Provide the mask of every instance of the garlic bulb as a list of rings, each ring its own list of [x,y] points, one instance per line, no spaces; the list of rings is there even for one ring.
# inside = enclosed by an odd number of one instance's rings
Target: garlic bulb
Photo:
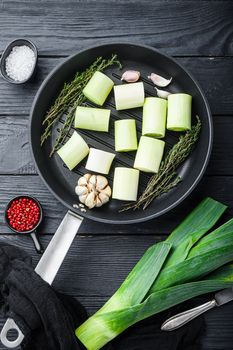
[[[123,80],[127,82],[137,82],[140,77],[140,73],[139,71],[129,70],[124,72],[121,78],[121,80]]]
[[[157,74],[153,73],[152,72],[150,76],[148,76],[148,79],[151,79],[154,84],[160,87],[164,87],[168,86],[171,82],[172,80],[172,76],[170,79],[166,79],[163,77]]]
[[[111,196],[111,191],[112,193],[110,186],[108,185],[108,181],[105,177],[101,175],[96,175],[86,174],[80,178],[79,178],[76,188],[75,186],[75,191],[76,193],[79,197],[80,202],[84,204],[90,209],[94,208],[95,207],[100,207],[104,204],[108,202]]]

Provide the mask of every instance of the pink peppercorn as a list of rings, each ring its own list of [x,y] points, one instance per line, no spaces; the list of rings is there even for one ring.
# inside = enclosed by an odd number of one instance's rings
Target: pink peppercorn
[[[32,199],[24,197],[12,201],[12,202],[7,211],[7,218],[9,223],[11,227],[17,231],[21,232],[28,231],[32,230],[38,223],[40,219],[40,208],[36,202]]]

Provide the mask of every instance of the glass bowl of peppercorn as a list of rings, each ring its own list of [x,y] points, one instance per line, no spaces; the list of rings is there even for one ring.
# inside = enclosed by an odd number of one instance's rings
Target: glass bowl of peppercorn
[[[41,223],[43,215],[42,208],[38,200],[30,196],[18,196],[10,200],[6,207],[5,212],[5,220],[9,228],[13,231],[18,234],[30,235],[33,240],[37,253],[43,253],[43,248],[38,238],[37,233],[37,229]]]

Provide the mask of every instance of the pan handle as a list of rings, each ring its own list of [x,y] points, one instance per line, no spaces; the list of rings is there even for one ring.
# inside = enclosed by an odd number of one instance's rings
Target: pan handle
[[[42,277],[47,283],[52,284],[53,281],[65,257],[73,240],[77,233],[82,222],[83,218],[71,211],[68,211],[59,226],[44,253],[41,259],[37,265],[35,269],[36,273]],[[3,345],[4,345],[8,348],[14,348],[20,345],[24,339],[24,335],[18,326],[12,318],[8,318],[0,334],[0,339]],[[7,338],[9,330],[13,330],[17,332],[17,338],[12,341]]]
[[[30,235],[32,239],[36,250],[38,254],[43,254],[44,250],[42,245],[40,241],[36,231],[35,231],[30,234]]]

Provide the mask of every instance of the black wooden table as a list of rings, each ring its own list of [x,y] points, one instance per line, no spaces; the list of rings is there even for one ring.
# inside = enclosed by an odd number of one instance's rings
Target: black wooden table
[[[23,248],[32,256],[36,265],[38,257],[29,238],[13,235],[5,225],[3,219],[4,207],[11,197],[21,194],[35,195],[42,203],[45,214],[44,223],[41,228],[42,240],[46,247],[66,210],[48,191],[37,174],[29,151],[28,134],[29,110],[36,91],[47,74],[67,56],[93,44],[118,41],[148,44],[173,56],[189,70],[196,77],[206,94],[212,110],[215,131],[213,153],[205,176],[196,190],[182,205],[163,217],[146,223],[128,226],[111,226],[85,220],[81,228],[81,233],[76,239],[54,283],[55,287],[62,292],[78,297],[91,313],[98,309],[119,285],[128,272],[147,247],[166,236],[178,223],[204,196],[209,195],[230,206],[225,218],[233,216],[233,69],[233,1],[145,1],[120,0],[116,1],[28,0],[0,0],[0,53],[8,42],[18,37],[28,38],[35,42],[39,50],[39,68],[35,81],[24,86],[13,86],[0,79],[0,232],[0,239]],[[211,350],[216,349],[233,350],[233,302],[206,314],[206,329],[200,344],[200,349]]]

